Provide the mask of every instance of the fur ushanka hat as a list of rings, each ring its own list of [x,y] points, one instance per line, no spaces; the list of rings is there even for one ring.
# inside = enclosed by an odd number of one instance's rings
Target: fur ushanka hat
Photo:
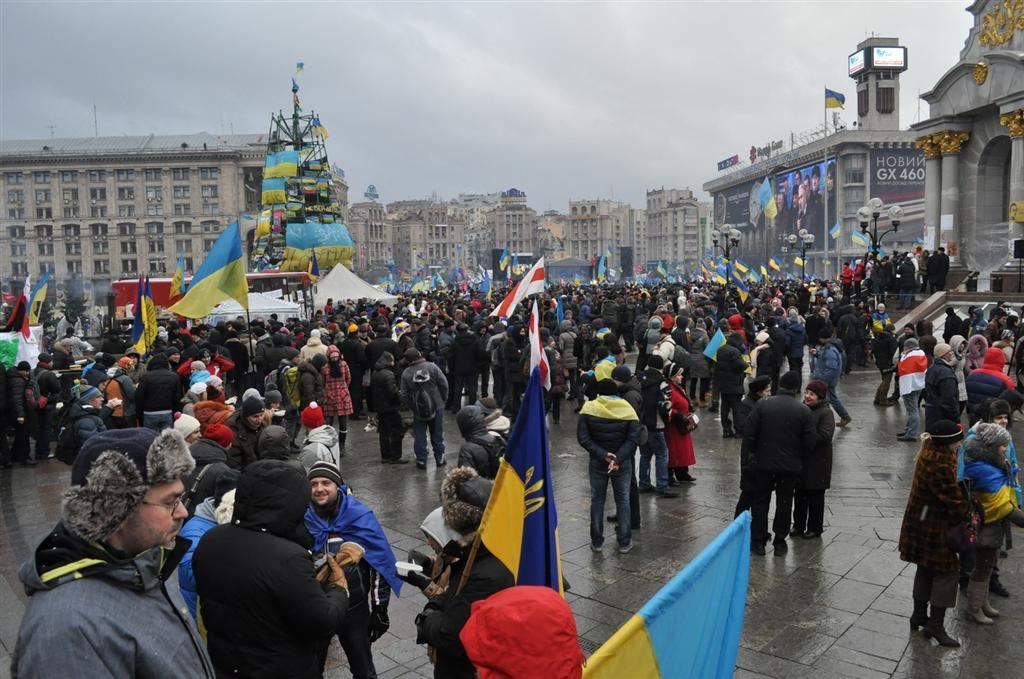
[[[445,523],[449,528],[464,537],[471,535],[478,529],[491,492],[492,482],[479,476],[473,467],[457,467],[448,472],[441,486],[442,515]]]
[[[147,428],[132,428],[97,433],[89,438],[82,447],[72,467],[71,486],[63,495],[62,514],[64,523],[72,532],[89,541],[103,541],[127,520],[142,501],[148,489],[155,485],[182,479],[193,471],[195,463],[181,434],[169,428],[159,435]]]

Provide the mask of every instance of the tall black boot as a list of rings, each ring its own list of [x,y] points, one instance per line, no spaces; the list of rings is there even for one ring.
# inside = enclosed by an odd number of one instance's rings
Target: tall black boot
[[[938,607],[933,605],[927,622],[924,628],[924,635],[928,638],[934,638],[940,645],[948,647],[960,647],[960,642],[952,637],[945,631],[943,623],[946,608]]]
[[[926,626],[928,621],[928,600],[913,600],[913,612],[910,618],[910,625],[911,631],[916,631],[920,628]]]

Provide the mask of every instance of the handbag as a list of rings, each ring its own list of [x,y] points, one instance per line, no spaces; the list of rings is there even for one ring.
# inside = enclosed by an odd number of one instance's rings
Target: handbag
[[[961,554],[973,552],[977,545],[979,533],[984,523],[984,510],[973,494],[971,489],[974,484],[968,480],[959,481],[960,490],[969,508],[967,517],[960,522],[945,529],[945,537],[946,545],[954,552]]]

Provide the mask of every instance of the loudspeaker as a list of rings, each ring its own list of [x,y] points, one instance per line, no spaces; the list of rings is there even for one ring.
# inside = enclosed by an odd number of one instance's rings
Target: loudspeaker
[[[1024,239],[1014,239],[1013,242],[1013,258],[1018,259],[1024,259]]]
[[[492,249],[492,281],[499,281],[503,282],[508,280],[508,270],[502,270],[500,266],[500,260],[503,249],[496,249]]]
[[[620,268],[619,275],[620,279],[629,278],[634,276],[634,248],[631,246],[624,246],[620,248]]]

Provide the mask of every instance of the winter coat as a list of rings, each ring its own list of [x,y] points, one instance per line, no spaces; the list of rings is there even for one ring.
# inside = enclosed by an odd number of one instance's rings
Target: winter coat
[[[293,347],[289,346],[272,346],[266,349],[261,367],[267,373],[274,371],[279,367],[282,360],[292,361],[299,355],[299,351]]]
[[[669,385],[662,371],[654,368],[647,368],[637,376],[640,387],[642,398],[640,417],[641,425],[649,431],[661,431],[665,429],[666,425],[663,414],[670,399]]]
[[[876,366],[880,371],[887,372],[891,372],[894,367],[894,359],[897,349],[897,345],[895,337],[891,331],[884,331],[876,335],[872,343],[872,354],[874,358]]]
[[[337,377],[332,376],[331,372],[332,362],[329,358],[328,363],[321,370],[323,381],[323,401],[317,401],[323,407],[323,414],[325,418],[333,418],[339,415],[351,415],[354,411],[349,387],[352,379],[348,364],[344,359],[338,361],[341,375]],[[335,355],[340,359],[341,355],[338,349],[331,347],[327,355],[331,358]]]
[[[967,343],[966,364],[966,368],[968,375],[974,370],[982,366],[989,347],[986,339],[981,335],[974,335],[969,338]]]
[[[238,411],[224,423],[234,430],[234,439],[232,445],[227,454],[227,463],[229,467],[240,470],[259,459],[258,452],[259,435],[264,427],[261,423],[260,429],[252,430],[241,415],[241,411]]]
[[[155,370],[147,370],[140,379],[135,392],[135,411],[140,420],[144,413],[166,411],[172,412],[177,409],[182,393],[181,383],[178,376],[169,369],[159,369]]]
[[[707,359],[703,353],[710,341],[706,331],[699,321],[692,330],[689,345],[690,361],[689,368],[685,375],[686,379],[706,379],[710,377],[710,370]]]
[[[348,605],[346,590],[329,584],[326,592],[317,581],[308,547],[297,542],[303,535],[309,540],[303,524],[305,511],[309,501],[309,484],[302,472],[287,463],[262,460],[245,470],[238,482],[232,523],[211,528],[203,537],[194,555],[192,564],[210,655],[219,673],[227,676],[319,678],[321,670],[317,655],[319,647],[342,628]]]
[[[348,366],[353,380],[357,380],[361,384],[363,374],[368,371],[370,367],[366,354],[367,344],[358,338],[350,336],[341,343],[340,349],[345,362]]]
[[[195,579],[192,567],[192,559],[196,548],[203,535],[217,524],[215,516],[214,497],[209,497],[200,503],[192,517],[186,521],[179,533],[178,537],[186,539],[191,543],[188,550],[179,563],[178,572],[179,591],[193,619],[196,619],[196,602]]]
[[[482,478],[494,479],[497,473],[500,460],[499,453],[503,444],[499,436],[488,431],[483,413],[479,408],[461,408],[456,417],[456,421],[464,441],[459,449],[458,460],[458,467],[473,467]]]
[[[967,519],[968,506],[957,482],[956,474],[957,454],[955,450],[940,450],[926,447],[918,453],[910,492],[903,517],[899,541],[899,550],[901,560],[927,567],[940,572],[957,572],[960,566],[957,555],[947,546],[945,530]]]
[[[193,415],[200,423],[203,429],[213,424],[223,424],[231,417],[234,412],[233,407],[218,401],[204,400],[198,402],[192,407]]]
[[[98,410],[87,404],[77,400],[72,404],[68,416],[68,422],[77,441],[82,444],[94,434],[106,431],[107,427],[103,417],[104,414],[109,414],[109,409],[103,408]]]
[[[663,320],[658,316],[653,316],[648,320],[647,329],[642,338],[638,337],[638,342],[640,342],[647,355],[653,355],[655,348],[659,341],[661,336],[660,331],[663,326]]]
[[[669,381],[670,394],[670,402],[669,421],[665,428],[665,436],[668,449],[668,468],[682,468],[695,466],[695,452],[691,433],[685,430],[687,416],[692,413],[692,407],[685,391],[681,386]]]
[[[187,493],[199,478],[195,492],[190,499],[190,513],[194,513],[196,507],[205,500],[212,497],[215,493],[217,480],[220,475],[230,469],[227,464],[227,450],[213,440],[205,438],[201,438],[190,445],[190,451],[195,462],[195,468],[191,474],[182,481]],[[203,478],[199,479],[201,473]]]
[[[523,368],[524,351],[528,352],[529,348],[524,340],[521,344],[515,337],[509,336],[505,340],[502,346],[502,354],[504,362],[505,375],[508,383],[515,384],[525,384],[526,380]]]
[[[755,347],[751,354],[750,360],[755,369],[755,376],[759,377],[762,376],[774,377],[779,370],[780,366],[770,342],[766,342]]]
[[[515,586],[515,579],[506,567],[481,544],[478,549],[474,564],[463,588],[459,592],[457,585],[461,580],[468,560],[469,546],[463,548],[463,556],[453,563],[449,580],[451,584],[440,598],[427,604],[417,626],[417,638],[436,651],[436,662],[433,676],[438,679],[476,679],[477,671],[467,657],[460,638],[460,633],[470,616],[473,603],[487,598],[496,592]]]
[[[324,425],[311,430],[307,435],[298,458],[303,467],[307,472],[317,461],[329,461],[339,466],[343,454],[339,445],[339,434],[331,425]]]
[[[1003,371],[1005,364],[1005,356],[1002,350],[996,347],[987,349],[982,367],[974,370],[965,378],[965,385],[967,393],[967,401],[971,406],[975,406],[987,399],[998,398],[1004,390],[1014,388],[1013,380]]]
[[[807,327],[802,323],[798,321],[788,323],[785,330],[786,344],[786,355],[791,358],[799,358],[803,357],[808,338]]]
[[[796,392],[780,388],[777,395],[760,400],[744,422],[742,435],[752,454],[752,468],[760,472],[773,472],[797,475],[802,471],[803,459],[812,454],[816,443],[816,434],[810,409],[799,400]]]
[[[299,363],[298,368],[298,385],[300,397],[299,411],[305,409],[311,402],[315,401],[319,404],[324,402],[324,376],[315,368],[311,362],[304,361]]]
[[[465,377],[472,377],[476,375],[478,370],[477,353],[477,337],[467,331],[456,334],[452,343],[451,355],[449,359],[448,364],[450,374]]]
[[[928,369],[925,378],[925,388],[924,392],[925,406],[925,429],[929,428],[936,422],[943,419],[958,422],[960,413],[959,408],[958,386],[956,378],[950,365],[937,358]]]
[[[383,353],[389,353],[396,361],[399,357],[397,350],[397,343],[389,337],[388,336],[377,337],[369,342],[366,349],[366,359],[368,364],[373,370],[377,370],[377,364]]]
[[[310,337],[306,342],[306,343],[298,353],[299,356],[302,361],[310,361],[315,355],[320,354],[326,356],[327,350],[327,346],[323,343],[319,337]]]
[[[720,394],[744,394],[743,384],[747,369],[747,364],[744,358],[742,337],[737,333],[731,333],[724,344],[718,349],[714,378]]]
[[[591,464],[603,471],[607,470],[606,455],[612,452],[620,466],[632,460],[640,441],[640,423],[633,411],[631,418],[624,415],[620,419],[598,414],[588,414],[601,411],[609,405],[609,401],[619,401],[610,404],[613,408],[620,409],[624,406],[632,411],[632,407],[622,399],[614,396],[600,396],[594,401],[588,401],[579,415],[577,422],[577,439],[581,446],[590,454]]]
[[[63,676],[96,677],[136,677],[140,679],[162,679],[166,677],[192,677],[213,679],[215,673],[204,645],[180,598],[163,587],[163,580],[172,573],[189,542],[179,537],[172,552],[157,547],[130,558],[120,558],[72,533],[61,523],[38,546],[33,558],[23,564],[18,574],[29,597],[11,660],[12,676],[26,678]]]
[[[830,488],[833,462],[833,438],[835,431],[835,418],[832,410],[827,401],[823,400],[810,408],[812,419],[812,424],[815,435],[815,444],[812,449],[808,451],[802,461],[803,466],[798,487],[808,490],[824,490]]]
[[[260,433],[257,442],[257,453],[260,460],[277,460],[297,464],[298,452],[293,440],[293,436],[281,425],[271,425],[263,428]]]
[[[575,341],[577,336],[573,329],[570,321],[563,321],[558,338],[557,343],[558,350],[562,357],[563,364],[567,369],[576,370],[578,363],[576,356],[574,354]]]
[[[842,343],[836,339],[831,339],[819,348],[812,378],[820,379],[830,386],[835,387],[843,373],[844,367],[844,357]]]
[[[34,403],[31,409],[26,399],[26,393],[32,383],[16,369],[12,367],[6,371],[8,406],[3,417],[13,422],[18,418],[27,418],[35,412]],[[33,391],[32,397],[34,401],[36,396]]]
[[[427,389],[434,403],[436,412],[444,409],[447,400],[449,387],[447,379],[442,371],[434,364],[424,359],[420,359],[410,365],[403,371],[400,382],[400,394],[402,403],[407,409],[412,410],[412,402],[417,389],[415,377],[419,373],[425,373],[430,377]]]
[[[386,357],[382,357],[376,364],[370,380],[368,403],[370,410],[379,414],[388,414],[396,412],[401,404],[400,394],[394,370],[394,360],[389,352]]]
[[[754,460],[751,449],[746,437],[742,437],[740,451],[740,491],[752,491],[756,489],[756,471],[752,469]],[[760,398],[749,392],[741,402],[734,423],[735,431],[742,433],[747,419],[753,410]]]

